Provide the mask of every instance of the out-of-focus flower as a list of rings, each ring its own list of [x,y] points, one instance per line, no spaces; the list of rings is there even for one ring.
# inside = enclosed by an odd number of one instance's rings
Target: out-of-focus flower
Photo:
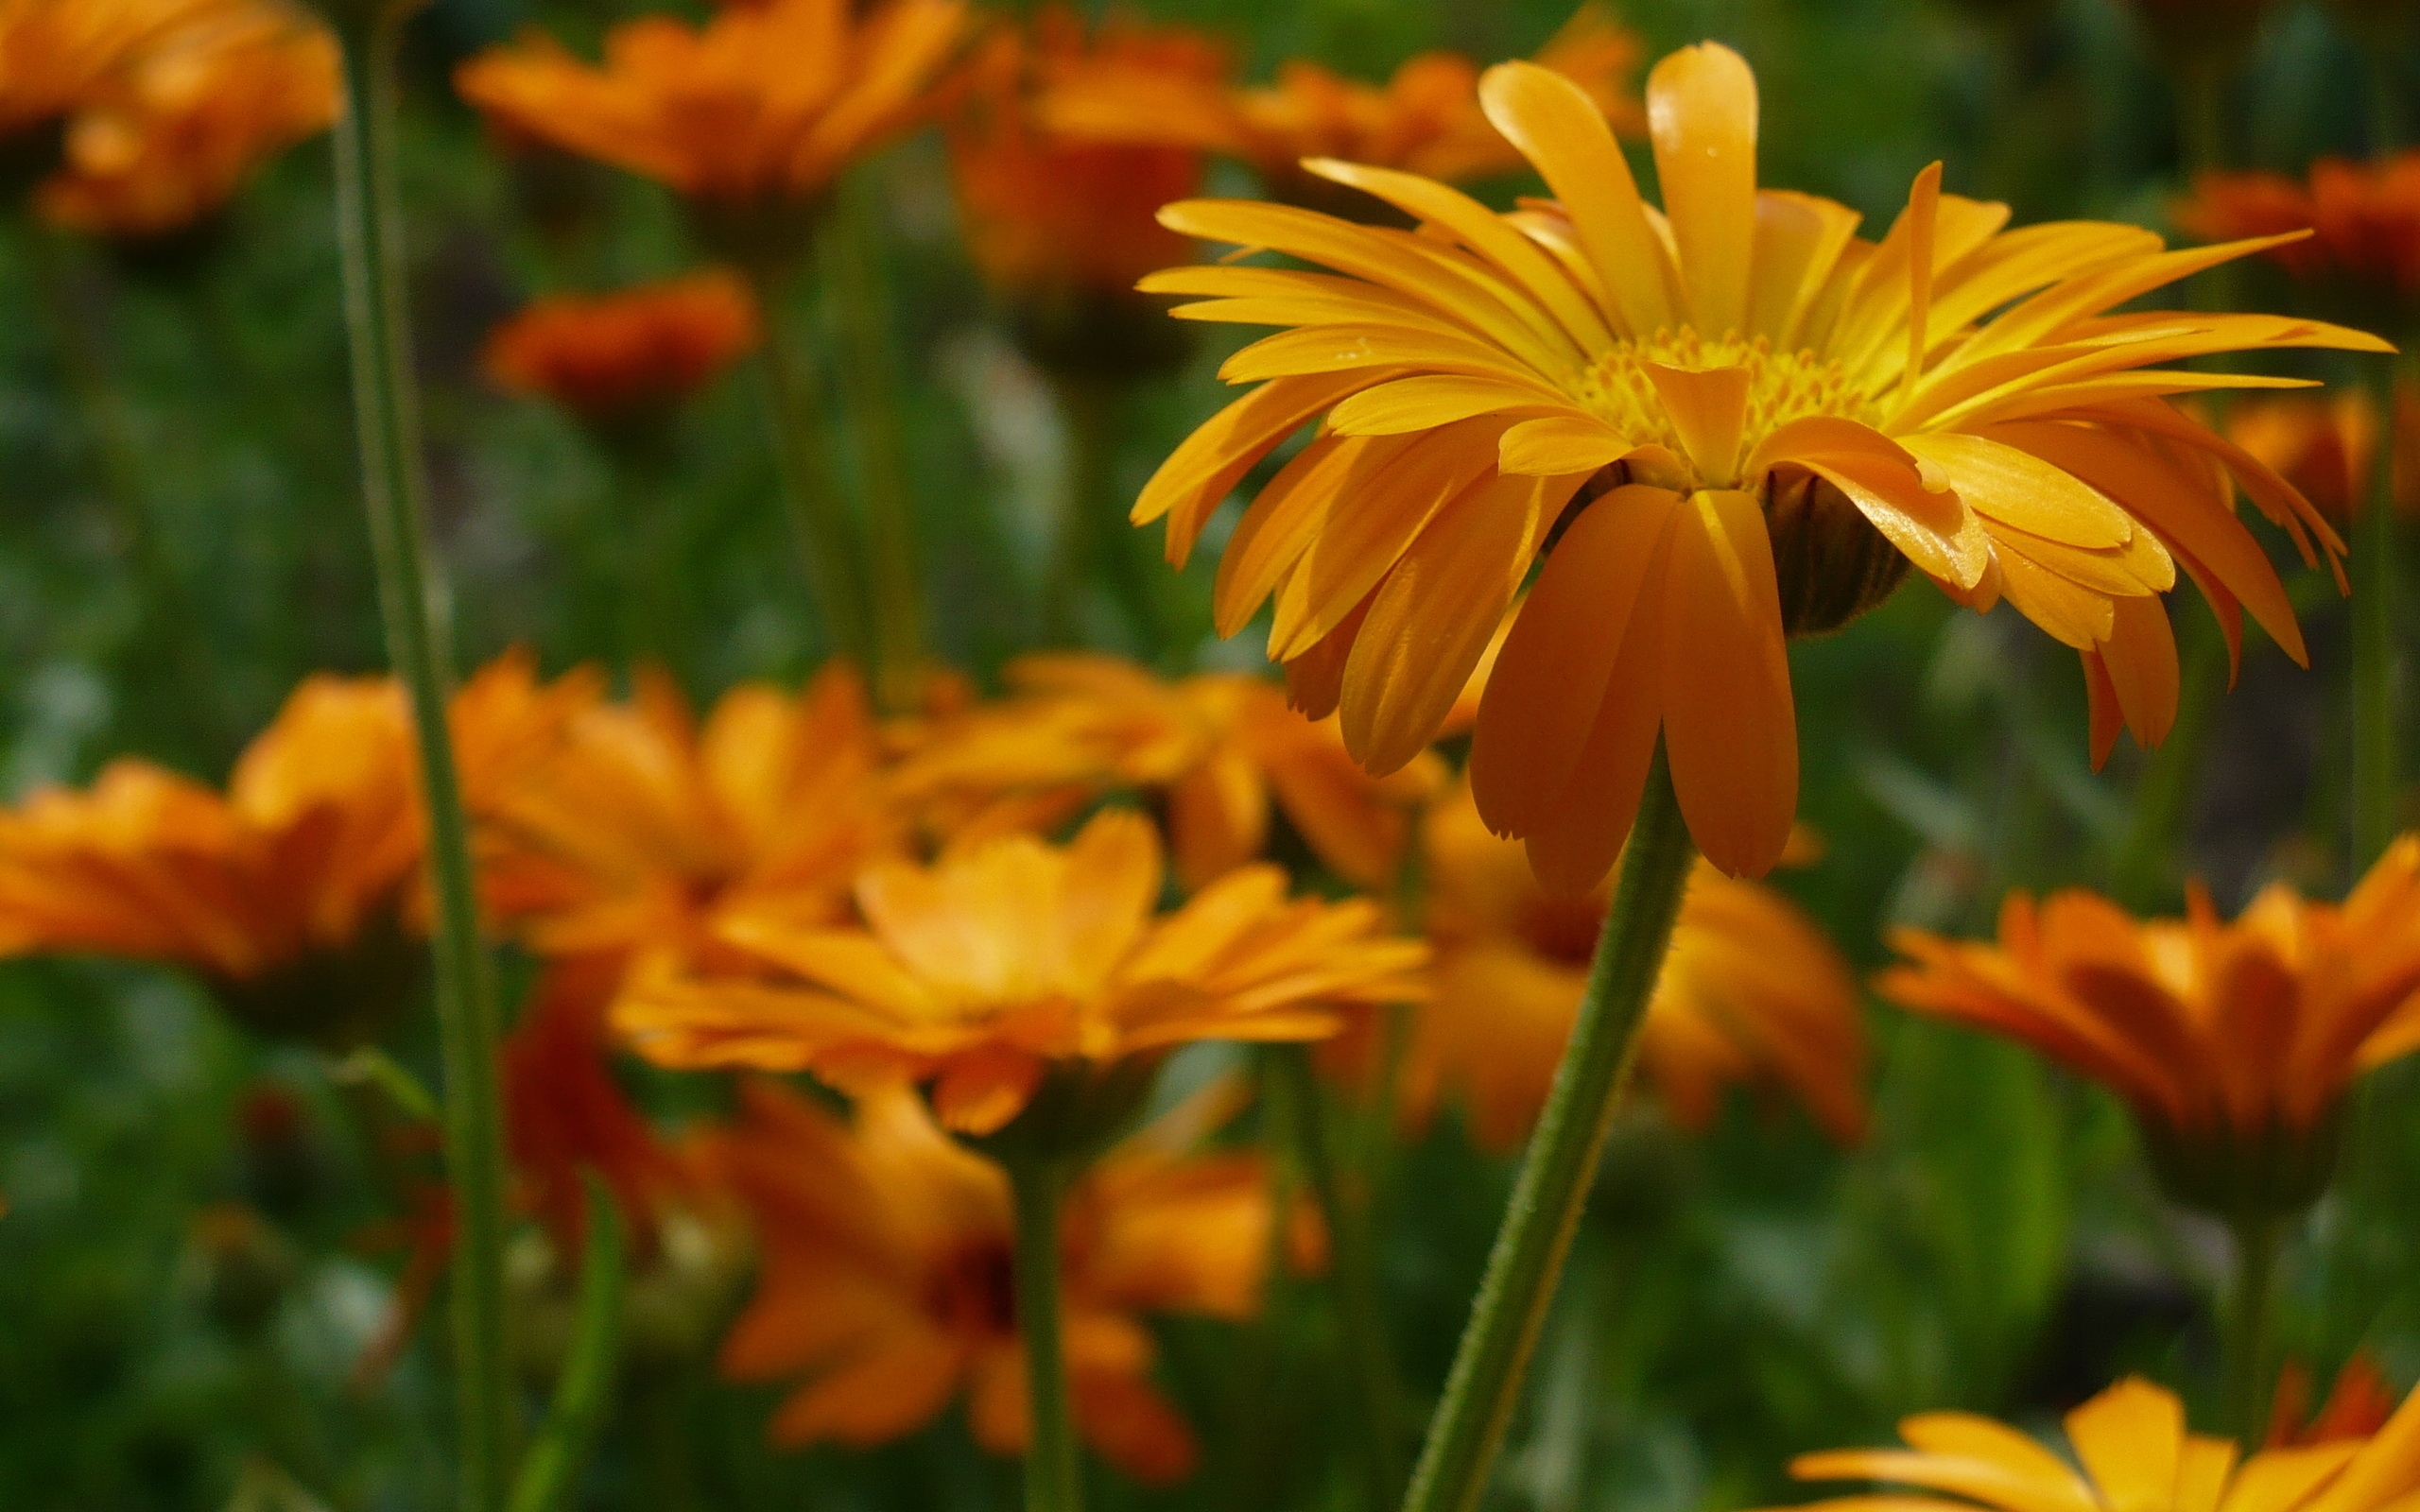
[[[423,833],[406,708],[391,680],[316,676],[304,681],[237,762],[225,793],[137,759],[113,761],[88,791],[41,789],[0,819],[0,955],[79,952],[183,966],[204,980],[234,1018],[260,1031],[340,1045],[366,1037],[394,1009],[416,979],[418,910],[410,890],[422,857]],[[557,711],[516,656],[488,667],[458,695],[453,721],[465,787],[475,799],[492,791],[534,747]]]
[[[994,1452],[1022,1453],[1029,1435],[1027,1381],[1011,1284],[1013,1227],[1008,1179],[999,1166],[948,1140],[914,1096],[896,1088],[870,1092],[847,1124],[777,1083],[743,1083],[744,1123],[716,1143],[717,1160],[755,1213],[762,1259],[755,1297],[723,1341],[722,1369],[739,1380],[807,1378],[771,1417],[774,1442],[873,1444],[903,1436],[928,1422],[962,1391],[975,1437]],[[1275,1211],[1264,1160],[1253,1152],[1193,1157],[1160,1146],[1149,1129],[1100,1160],[1069,1193],[1062,1217],[1063,1339],[1077,1429],[1103,1456],[1149,1485],[1183,1479],[1198,1458],[1192,1433],[1149,1380],[1155,1347],[1141,1316],[1166,1312],[1242,1320],[1257,1312]]]
[[[2334,1171],[2334,1125],[2341,1099],[2355,1076],[2420,1047],[2420,837],[2408,834],[2392,846],[2341,906],[2306,901],[2281,884],[2264,890],[2233,923],[2221,922],[2205,893],[2194,889],[2187,918],[2136,920],[2098,895],[2072,889],[2041,900],[2013,892],[2002,905],[1997,943],[1955,941],[1910,928],[1894,932],[1892,944],[1909,960],[1878,978],[1879,992],[1903,1007],[2014,1039],[2113,1090],[2132,1107],[2162,1179],[2178,1201],[2223,1214],[2296,1210],[2316,1198]]]
[[[1249,675],[1209,674],[1170,681],[1122,659],[1090,653],[1050,653],[1023,657],[1008,670],[1012,697],[936,726],[905,760],[896,778],[901,799],[934,812],[942,830],[959,836],[1049,825],[1107,792],[1126,787],[1164,797],[1178,879],[1189,891],[1260,855],[1267,842],[1272,799],[1315,853],[1342,878],[1367,889],[1386,886],[1401,863],[1414,808],[1443,785],[1443,766],[1428,756],[1384,779],[1373,779],[1351,760],[1332,720],[1313,722],[1288,707],[1283,689]]]
[[[2289,395],[2242,400],[2229,406],[2224,419],[2229,438],[2300,490],[2333,523],[2347,524],[2366,507],[2375,490],[2374,473],[2379,427],[2376,404],[2368,390],[2355,387],[2327,396]],[[2420,387],[2407,379],[2396,384],[2394,470],[2391,490],[2396,514],[2406,519],[2420,517]]]
[[[251,7],[243,0],[0,0],[0,142],[62,119],[96,88],[151,46],[187,31],[216,32]]]
[[[1428,808],[1424,823],[1428,933],[1435,954],[1433,995],[1416,1012],[1406,1065],[1405,1107],[1419,1115],[1449,1097],[1464,1107],[1474,1139],[1492,1150],[1511,1147],[1527,1136],[1544,1104],[1574,1021],[1610,896],[1609,885],[1578,900],[1549,895],[1532,878],[1519,845],[1489,834],[1464,786]],[[1710,1125],[1729,1084],[1778,1086],[1794,1093],[1827,1134],[1845,1144],[1861,1139],[1865,1125],[1863,1028],[1857,983],[1836,950],[1794,905],[1766,885],[1730,878],[1701,863],[1693,876],[1639,1039],[1640,1067],[1675,1122],[1693,1130]]]
[[[714,949],[717,919],[734,910],[811,930],[839,923],[849,915],[848,888],[865,863],[896,850],[898,833],[879,784],[879,739],[861,682],[851,670],[836,664],[794,696],[766,684],[743,684],[723,695],[699,729],[680,693],[660,676],[641,675],[636,700],[628,704],[589,703],[568,718],[562,742],[478,808],[483,888],[491,905],[542,954],[627,954],[648,948],[682,955]]]
[[[1036,118],[1036,103],[1058,80],[1090,68],[1113,67],[1181,91],[1216,83],[1224,57],[1215,43],[1188,27],[1149,26],[1115,15],[1090,33],[1075,11],[1056,4],[1044,9],[1025,30],[995,30],[968,69],[945,127],[964,243],[978,272],[1001,299],[1027,351],[1049,369],[1115,377],[1154,369],[1181,357],[1184,349],[1154,302],[1132,290],[1141,276],[1189,255],[1189,243],[1156,221],[1158,208],[1198,191],[1203,156],[1193,146],[1070,137],[1051,131]]]
[[[724,250],[742,257],[769,251],[750,238],[791,232],[798,215],[810,214],[842,169],[927,116],[935,106],[935,82],[959,42],[966,19],[963,0],[892,0],[866,9],[851,0],[769,0],[767,4],[725,9],[698,28],[666,15],[621,23],[607,35],[603,66],[589,65],[540,33],[471,58],[455,74],[458,93],[508,135],[528,138],[658,180],[691,201],[712,236],[738,239]]]
[[[2273,1400],[2267,1441],[2268,1448],[2301,1447],[2367,1440],[2392,1418],[2397,1400],[2372,1358],[2359,1350],[2344,1362],[2331,1385],[2326,1400],[2315,1414],[2310,1412],[2312,1379],[2308,1366],[2292,1361],[2282,1370]]]
[[[1725,871],[1757,876],[1780,856],[1794,816],[1799,770],[1786,638],[1833,628],[1882,599],[1912,565],[1978,610],[2006,598],[2084,660],[2097,759],[2127,724],[2148,745],[2165,737],[2178,699],[2177,654],[2162,597],[2183,569],[2204,586],[2235,643],[2244,607],[2298,660],[2303,640],[2276,572],[2231,507],[2229,472],[2313,559],[2344,550],[2333,528],[2274,473],[2165,401],[2212,387],[2294,387],[2289,381],[2159,368],[2202,354],[2301,346],[2386,350],[2360,332],[2272,316],[2109,312],[2193,271],[2258,249],[2257,242],[2173,255],[2137,227],[2075,221],[2004,232],[2007,208],[1941,194],[1938,166],[1918,176],[1906,211],[1879,243],[1855,238],[1856,213],[1814,197],[1756,190],[1756,85],[1743,59],[1711,43],[1667,57],[1647,88],[1664,213],[1650,213],[1599,108],[1562,75],[1524,62],[1491,69],[1479,88],[1484,108],[1562,198],[1500,215],[1427,178],[1323,160],[1311,167],[1427,223],[1415,234],[1256,202],[1188,201],[1163,212],[1167,224],[1201,239],[1285,253],[1336,271],[1219,265],[1154,274],[1147,289],[1206,297],[1185,318],[1288,326],[1229,358],[1222,376],[1255,387],[1183,442],[1146,487],[1132,519],[1167,521],[1169,559],[1184,562],[1211,513],[1264,457],[1315,417],[1323,429],[1263,488],[1228,541],[1215,605],[1219,629],[1234,634],[1274,595],[1270,648],[1307,713],[1340,711],[1347,747],[1374,772],[1396,768],[1433,739],[1537,557],[1553,544],[1482,696],[1471,760],[1475,794],[1493,829],[1525,838],[1541,877],[1561,892],[1586,892],[1609,870],[1629,831],[1660,735],[1694,840]]]
[[[323,30],[273,5],[256,4],[256,24],[187,28],[129,61],[79,102],[66,128],[62,167],[37,188],[35,206],[46,219],[77,230],[123,238],[159,237],[199,221],[228,199],[257,164],[325,129],[335,120],[341,88],[335,43]]]
[[[2325,158],[2312,163],[2306,180],[2270,172],[2211,173],[2197,178],[2191,198],[2176,205],[2171,216],[2180,230],[2207,242],[2270,236],[2308,229],[2311,236],[2276,244],[2266,252],[2298,281],[2391,294],[2406,300],[2420,298],[2420,150],[2410,150],[2374,163]]]
[[[1091,1133],[1120,1119],[1167,1050],[1192,1040],[1305,1041],[1336,1032],[1340,1005],[1409,1000],[1425,948],[1380,933],[1380,911],[1369,901],[1288,900],[1284,871],[1257,865],[1228,872],[1170,915],[1156,913],[1164,881],[1160,845],[1150,822],[1129,812],[1098,815],[1063,849],[1018,834],[959,848],[929,868],[896,862],[872,868],[856,885],[864,929],[804,928],[773,908],[726,908],[718,937],[762,963],[756,973],[635,971],[615,1011],[615,1023],[642,1054],[670,1067],[806,1070],[853,1091],[902,1077],[928,1083],[939,1118],[953,1130],[983,1135],[1002,1129],[1049,1087],[1057,1123]]]
[[[1789,1467],[1795,1478],[1812,1481],[1866,1481],[1924,1491],[1842,1497],[1805,1504],[1835,1512],[1864,1512],[1885,1504],[1908,1512],[1950,1512],[1980,1506],[2014,1512],[2068,1512],[2086,1507],[2124,1508],[2134,1512],[2377,1512],[2420,1487],[2420,1394],[2406,1400],[2392,1421],[2364,1442],[2271,1450],[2243,1456],[2234,1442],[2187,1433],[2183,1405],[2174,1394],[2135,1377],[2115,1384],[2066,1415],[2063,1422],[2071,1461],[1997,1421],[1964,1412],[1919,1413],[1899,1424],[1907,1450],[1841,1450],[1801,1455]]]
[[[1045,106],[1046,121],[1061,131],[1110,141],[1197,147],[1240,159],[1253,167],[1273,198],[1328,207],[1343,198],[1333,183],[1303,171],[1305,158],[1336,158],[1453,181],[1519,171],[1524,160],[1478,107],[1477,65],[1460,55],[1434,51],[1409,60],[1383,87],[1348,79],[1307,60],[1288,61],[1270,87],[1234,88],[1207,78],[1171,78],[1114,56],[1098,56],[1058,78]],[[1536,61],[1573,79],[1620,129],[1634,134],[1644,129],[1644,116],[1624,84],[1642,54],[1636,38],[1615,21],[1610,9],[1589,0],[1536,56]]]
[[[726,271],[711,270],[597,296],[558,296],[534,301],[490,334],[482,362],[493,381],[513,392],[541,395],[560,404],[593,430],[611,435],[664,413],[708,384],[756,346],[762,335],[757,304],[743,280]]]

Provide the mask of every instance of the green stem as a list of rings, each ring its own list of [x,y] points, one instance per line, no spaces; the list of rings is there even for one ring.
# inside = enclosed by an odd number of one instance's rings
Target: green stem
[[[2274,1280],[2282,1237],[2282,1223],[2272,1214],[2241,1217],[2232,1226],[2236,1244],[2236,1268],[2224,1324],[2225,1428],[2241,1444],[2256,1445],[2266,1434],[2271,1383],[2268,1344],[2273,1323]]]
[[[573,1340],[545,1423],[521,1465],[514,1482],[510,1512],[553,1512],[565,1503],[591,1452],[610,1402],[617,1361],[625,1280],[625,1241],[615,1199],[610,1187],[593,1168],[583,1168],[585,1222]]]
[[[406,695],[415,729],[436,916],[433,947],[444,1075],[444,1143],[458,1222],[452,1308],[459,1435],[455,1451],[462,1505],[471,1512],[496,1512],[506,1502],[512,1435],[504,1283],[505,1166],[496,1059],[497,1010],[490,961],[479,930],[468,824],[448,734],[451,653],[445,599],[426,541],[417,407],[409,381],[400,210],[393,182],[394,67],[402,22],[391,10],[355,27],[343,45],[347,105],[337,126],[337,222],[364,492],[389,656]]]
[[[1628,845],[1613,906],[1600,936],[1573,1033],[1527,1154],[1404,1507],[1406,1512],[1469,1512],[1478,1505],[1517,1400],[1528,1363],[1549,1308],[1611,1121],[1633,1062],[1636,1036],[1657,979],[1691,868],[1694,851],[1659,747]]]
[[[841,394],[849,413],[864,495],[871,575],[873,681],[879,701],[891,710],[908,708],[917,697],[917,673],[923,658],[923,579],[914,530],[895,368],[897,338],[892,323],[890,292],[880,265],[878,208],[872,184],[860,173],[843,185],[823,231],[824,277],[843,354]]]
[[[2355,522],[2351,628],[2353,734],[2352,826],[2354,873],[2363,872],[2384,852],[2395,831],[2396,751],[2394,700],[2394,606],[2396,546],[2394,476],[2396,444],[2393,368],[2383,365],[2376,390],[2380,427],[2367,505]]]
[[[1392,1505],[1401,1494],[1403,1473],[1399,1389],[1377,1294],[1376,1266],[1366,1204],[1347,1194],[1326,1116],[1326,1105],[1306,1049],[1285,1044],[1267,1051],[1290,1105],[1298,1157],[1328,1231],[1333,1288],[1344,1349],[1357,1382],[1356,1405],[1361,1418],[1373,1509]]]
[[[1026,1512],[1081,1512],[1080,1461],[1074,1432],[1063,1349],[1060,1281],[1060,1207],[1067,1178],[1064,1165],[1048,1156],[1029,1156],[1010,1161],[1015,1220],[1013,1280],[1016,1316],[1028,1366],[1030,1436],[1025,1466]]]
[[[2230,655],[2215,622],[2196,619],[2186,632],[2177,713],[2166,740],[2147,760],[2136,794],[2135,818],[2114,869],[2114,891],[2120,902],[2136,910],[2155,910],[2172,905],[2177,885],[2177,865],[2215,724],[2216,707],[2227,689]]]
[[[864,663],[867,651],[867,622],[856,577],[856,532],[824,461],[809,439],[823,429],[810,365],[798,346],[781,301],[784,281],[761,268],[752,271],[752,285],[763,316],[765,336],[754,364],[761,386],[785,502],[831,654]]]
[[[1158,648],[1160,633],[1151,580],[1135,560],[1115,489],[1115,464],[1117,456],[1123,393],[1115,383],[1081,376],[1053,375],[1053,387],[1064,425],[1067,449],[1064,495],[1057,524],[1056,548],[1044,590],[1044,631],[1054,642],[1074,644],[1082,642],[1081,603],[1085,586],[1097,571],[1107,570],[1137,648],[1148,653]]]

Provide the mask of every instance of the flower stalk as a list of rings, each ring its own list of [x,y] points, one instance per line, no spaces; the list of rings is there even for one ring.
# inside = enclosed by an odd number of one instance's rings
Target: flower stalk
[[[1481,1501],[1571,1245],[1606,1135],[1634,1061],[1635,1041],[1667,952],[1694,859],[1694,850],[1659,742],[1621,867],[1618,887],[1595,953],[1572,1035],[1524,1161],[1406,1501],[1404,1512],[1471,1512]]]
[[[764,336],[755,362],[783,493],[810,590],[832,654],[863,663],[868,653],[868,620],[857,591],[856,532],[824,462],[809,440],[823,425],[809,354],[801,351],[780,300],[787,282],[777,270],[759,264],[749,266],[748,277],[764,318]]]
[[[2396,411],[2393,365],[2380,364],[2377,391],[2382,432],[2377,447],[2367,506],[2357,520],[2351,570],[2355,577],[2351,605],[2353,738],[2352,811],[2353,863],[2356,873],[2365,869],[2381,856],[2395,833],[2396,764],[2394,697],[2394,609],[2396,549],[2394,477]]]
[[[1063,1353],[1060,1265],[1060,1211],[1069,1174],[1063,1160],[1046,1154],[1024,1152],[1008,1161],[1014,1210],[1013,1283],[1016,1318],[1027,1360],[1030,1428],[1025,1472],[1027,1512],[1081,1512],[1080,1463],[1074,1430]]]
[[[426,537],[417,405],[410,385],[401,215],[394,184],[395,68],[404,11],[384,7],[338,17],[346,99],[335,129],[337,224],[364,493],[389,655],[406,696],[415,732],[436,919],[432,940],[442,1055],[445,1163],[458,1211],[452,1314],[459,1436],[455,1447],[461,1503],[470,1512],[494,1512],[507,1503],[512,1435],[504,1278],[505,1164],[496,1052],[499,1023],[491,964],[479,930],[469,827],[446,723],[452,680],[449,611]]]
[[[1072,644],[1082,641],[1081,604],[1086,582],[1096,570],[1107,570],[1137,649],[1147,655],[1159,645],[1159,629],[1150,584],[1130,553],[1131,532],[1124,527],[1114,469],[1117,449],[1122,392],[1118,383],[1083,375],[1054,374],[1052,387],[1066,433],[1065,486],[1053,558],[1044,591],[1045,631],[1051,639]]]
[[[2241,1215],[2232,1225],[2236,1252],[2236,1263],[2223,1333],[2225,1430],[2240,1443],[2258,1443],[2266,1430],[2269,1411],[2270,1370],[2267,1347],[2273,1320],[2275,1275],[2282,1239],[2282,1221],[2272,1212]]]

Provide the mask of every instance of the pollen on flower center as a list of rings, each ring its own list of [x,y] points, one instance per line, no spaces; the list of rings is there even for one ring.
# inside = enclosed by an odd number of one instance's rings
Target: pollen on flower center
[[[1765,436],[1784,424],[1811,415],[1833,416],[1868,424],[1879,423],[1880,405],[1854,383],[1841,366],[1807,349],[1776,355],[1766,337],[1745,338],[1735,333],[1711,342],[1693,329],[1660,330],[1647,341],[1625,340],[1598,357],[1579,377],[1576,398],[1633,444],[1659,444],[1685,459],[1688,453],[1648,369],[1649,364],[1693,370],[1745,369],[1749,381],[1740,455],[1746,456]],[[1730,484],[1730,478],[1692,479],[1707,487]]]

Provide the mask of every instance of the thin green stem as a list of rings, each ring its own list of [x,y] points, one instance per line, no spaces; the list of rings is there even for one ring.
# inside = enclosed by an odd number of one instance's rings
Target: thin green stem
[[[1045,633],[1054,641],[1076,644],[1084,638],[1080,611],[1084,589],[1096,573],[1106,571],[1137,647],[1147,653],[1158,648],[1160,630],[1150,578],[1135,560],[1115,485],[1124,393],[1116,382],[1083,376],[1053,375],[1053,387],[1063,421],[1067,445],[1066,488],[1060,513],[1055,551],[1044,590]]]
[[[2376,392],[2380,429],[2367,505],[2355,523],[2351,614],[2351,696],[2353,716],[2352,808],[2353,866],[2356,874],[2365,871],[2385,850],[2395,831],[2396,765],[2394,692],[2396,672],[2394,624],[2396,541],[2394,487],[2396,418],[2392,367],[2381,363]]]
[[[829,649],[835,655],[864,662],[868,648],[867,617],[857,591],[856,532],[823,458],[810,440],[824,428],[810,361],[801,352],[783,307],[784,282],[762,268],[752,271],[752,285],[763,316],[765,336],[755,362],[785,501]]]
[[[1081,1512],[1080,1463],[1073,1425],[1063,1348],[1060,1282],[1060,1208],[1067,1178],[1065,1167],[1054,1158],[1030,1155],[1010,1161],[1015,1220],[1013,1280],[1016,1314],[1028,1366],[1030,1434],[1025,1467],[1026,1512]]]
[[[1329,1233],[1331,1280],[1343,1346],[1356,1384],[1355,1402],[1361,1423],[1373,1509],[1394,1505],[1403,1486],[1400,1391],[1377,1294],[1376,1264],[1366,1202],[1348,1193],[1327,1119],[1327,1106],[1306,1049],[1297,1045],[1270,1046],[1268,1055],[1287,1093],[1297,1156]]]
[[[1527,1154],[1404,1506],[1407,1512],[1469,1512],[1478,1504],[1512,1413],[1633,1059],[1636,1037],[1664,959],[1695,853],[1659,747],[1627,849],[1612,910],[1600,936],[1573,1033]]]
[[[890,294],[880,262],[878,202],[862,173],[844,184],[821,234],[825,289],[838,331],[843,362],[839,388],[850,417],[863,493],[872,593],[871,618],[875,692],[886,708],[902,709],[914,702],[923,650],[923,577],[915,535],[901,417]]]
[[[417,405],[412,388],[403,284],[402,220],[394,186],[395,70],[402,18],[389,11],[342,39],[348,101],[337,127],[337,222],[364,492],[389,656],[406,695],[415,729],[436,918],[432,948],[442,1047],[445,1156],[458,1217],[452,1309],[459,1436],[456,1449],[462,1505],[470,1512],[497,1512],[506,1503],[513,1435],[504,1283],[505,1166],[496,1059],[497,1008],[488,953],[480,936],[467,817],[447,732],[452,673],[447,606],[426,540]]]
[[[585,1227],[572,1344],[546,1420],[515,1476],[510,1512],[553,1512],[570,1498],[610,1406],[618,1355],[626,1271],[625,1241],[615,1198],[604,1179],[592,1168],[581,1171],[585,1201]]]
[[[2283,1234],[2281,1221],[2273,1215],[2249,1215],[2233,1224],[2237,1261],[2224,1324],[2225,1429],[2240,1443],[2256,1444],[2265,1435],[2272,1381],[2269,1346],[2273,1321],[2275,1274]]]
[[[2186,629],[2177,713],[2166,740],[2147,760],[2136,794],[2134,821],[2114,868],[2114,892],[2124,904],[2143,911],[2171,905],[2177,886],[2177,863],[2216,722],[2216,708],[2228,687],[2229,651],[2216,623],[2199,618]]]

